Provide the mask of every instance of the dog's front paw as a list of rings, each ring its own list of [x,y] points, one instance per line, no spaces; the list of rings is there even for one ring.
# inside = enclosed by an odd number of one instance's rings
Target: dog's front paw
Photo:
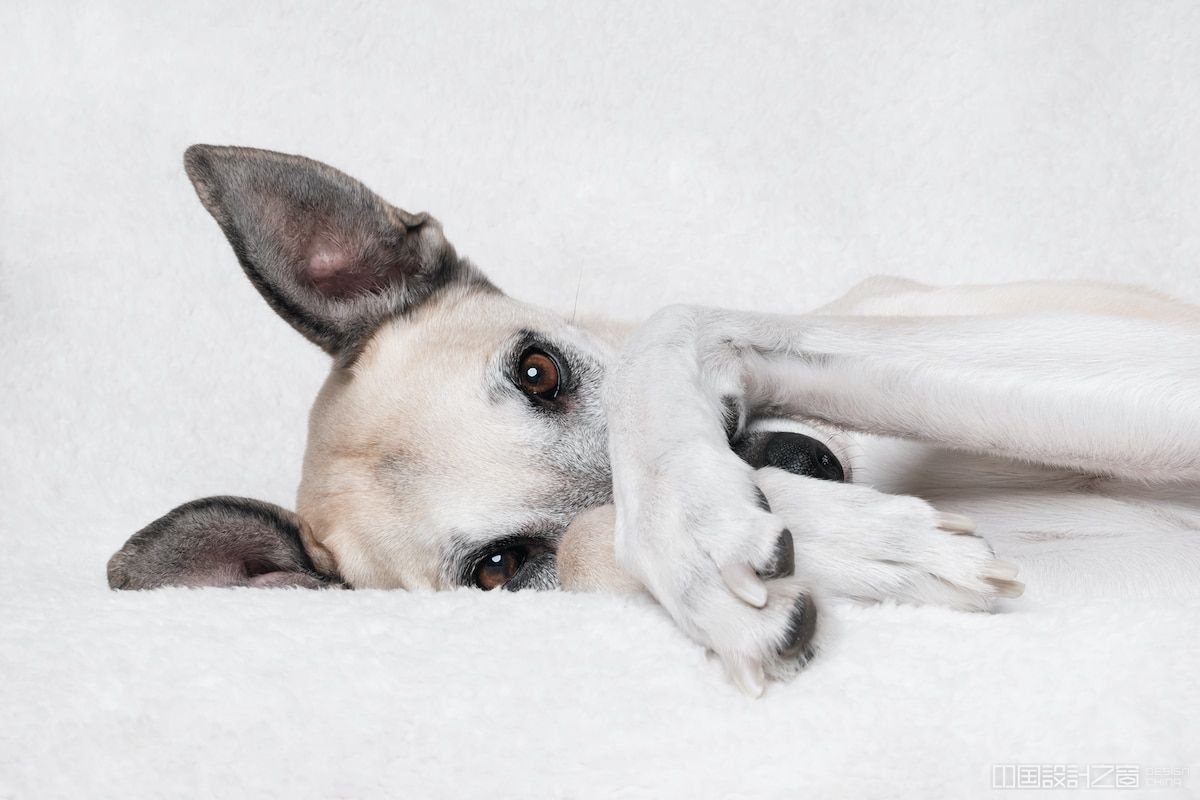
[[[800,574],[821,590],[835,596],[868,601],[890,600],[919,604],[934,604],[962,610],[988,610],[997,599],[1020,596],[1024,585],[1016,580],[1017,566],[996,558],[987,541],[975,535],[973,523],[962,515],[942,513],[921,498],[882,494],[868,487],[811,480],[774,469],[762,469],[755,477],[775,512],[788,524],[795,538]]]
[[[752,469],[733,454],[723,440],[711,447],[696,440],[671,448],[646,471],[629,464],[623,472],[614,464],[617,499],[616,552],[619,565],[646,586],[687,634],[719,655],[736,685],[752,697],[763,693],[766,679],[781,679],[795,674],[811,657],[818,612],[804,581],[796,577],[793,537],[780,518],[769,511],[754,483]]]
[[[873,573],[874,599],[888,599],[906,603],[938,605],[965,611],[989,611],[1000,598],[1015,598],[1023,593],[1024,585],[1017,580],[1018,568],[1013,563],[997,558],[987,541],[976,535],[973,523],[962,515],[939,512],[919,498],[897,497],[893,531],[906,530],[905,536],[888,536],[886,527],[864,567]]]
[[[1017,580],[1018,568],[1014,563],[997,558],[987,541],[976,535],[973,523],[965,516],[934,511],[932,525],[920,529],[898,559],[889,558],[886,564],[896,570],[896,599],[919,603],[937,604],[964,610],[989,611],[997,599],[1018,597],[1024,592],[1024,584]]]
[[[753,469],[730,450],[729,439],[742,425],[743,366],[740,351],[730,336],[713,334],[699,309],[677,306],[658,311],[631,338],[606,379],[604,397],[617,519],[614,551],[619,565],[651,591],[685,633],[717,653],[740,689],[755,697],[763,692],[766,678],[791,675],[810,658],[817,611],[803,581],[795,577],[792,538],[781,520],[773,515],[753,480]]]

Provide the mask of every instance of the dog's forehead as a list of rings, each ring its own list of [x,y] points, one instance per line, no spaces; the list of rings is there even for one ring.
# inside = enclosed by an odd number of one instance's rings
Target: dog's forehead
[[[468,456],[477,462],[495,455],[485,446],[524,424],[524,406],[515,397],[503,374],[507,352],[526,330],[564,326],[560,318],[496,294],[467,294],[408,317],[394,320],[376,332],[350,367],[332,372],[314,405],[310,422],[310,448],[330,450],[329,455],[371,460],[377,470],[404,464],[410,477],[424,481]]]
[[[477,376],[497,350],[523,332],[541,333],[553,337],[579,338],[587,336],[553,312],[515,300],[497,292],[449,291],[441,301],[428,304],[411,315],[397,318],[383,325],[369,340],[356,359],[352,370],[357,378],[373,379],[382,376],[393,377],[397,370],[406,370],[408,375],[442,379],[466,378],[471,371]],[[452,375],[446,366],[454,366]]]

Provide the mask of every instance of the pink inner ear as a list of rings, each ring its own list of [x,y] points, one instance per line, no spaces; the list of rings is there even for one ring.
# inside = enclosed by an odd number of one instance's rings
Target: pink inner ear
[[[388,282],[387,276],[376,274],[377,258],[373,258],[372,235],[355,224],[340,224],[335,216],[328,217],[300,203],[269,193],[260,199],[259,209],[262,216],[261,229],[265,237],[276,241],[281,248],[283,257],[299,270],[296,280],[326,298],[337,300],[381,290]]]
[[[359,262],[344,250],[338,248],[333,242],[317,241],[307,260],[305,276],[312,287],[323,296],[335,299],[340,299],[377,290],[386,282],[386,278],[375,274],[370,268],[369,264]]]

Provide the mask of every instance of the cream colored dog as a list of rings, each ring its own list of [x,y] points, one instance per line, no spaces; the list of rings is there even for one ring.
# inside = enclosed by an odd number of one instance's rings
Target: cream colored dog
[[[1200,311],[1147,291],[1102,285],[1033,283],[1008,286],[933,288],[895,279],[869,280],[832,305],[803,316],[776,316],[690,307],[668,307],[634,330],[608,324],[578,325],[505,296],[447,243],[437,220],[393,208],[356,181],[324,165],[294,156],[250,149],[194,146],[184,161],[200,198],[224,231],[250,280],[279,315],[333,357],[333,368],[312,410],[297,513],[243,498],[210,498],[183,505],[136,533],[108,565],[113,588],[148,588],[165,585],[265,585],[649,591],[689,636],[719,654],[739,688],[758,696],[768,678],[789,676],[811,657],[819,596],[930,603],[977,611],[1020,591],[1015,565],[997,559],[966,517],[938,512],[925,498],[1018,485],[1102,494],[1129,483],[1200,486]]]

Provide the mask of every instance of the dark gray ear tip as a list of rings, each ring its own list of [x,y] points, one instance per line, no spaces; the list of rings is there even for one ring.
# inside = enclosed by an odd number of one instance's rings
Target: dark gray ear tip
[[[188,146],[184,153],[184,160],[185,166],[189,166],[195,163],[198,163],[205,159],[217,147],[213,145],[199,143]]]
[[[217,190],[218,178],[217,170],[214,163],[220,156],[220,151],[230,149],[208,145],[196,144],[187,148],[184,154],[184,167],[190,181],[204,206],[220,221],[224,216],[220,211],[216,201],[219,195]]]
[[[221,177],[236,167],[239,157],[243,160],[259,157],[265,160],[287,159],[286,155],[270,151],[232,146],[223,146],[197,143],[190,146],[185,150],[183,160],[185,170],[189,178],[203,197],[207,196],[220,181]]]
[[[213,170],[212,163],[214,157],[221,148],[215,146],[203,144],[193,144],[185,150],[183,160],[185,170],[190,178],[194,181],[211,176]]]
[[[336,175],[353,184],[353,180],[327,165],[302,156],[271,150],[251,147],[197,143],[190,146],[184,152],[184,166],[190,178],[218,176],[224,170],[253,164],[297,167],[327,175]]]

